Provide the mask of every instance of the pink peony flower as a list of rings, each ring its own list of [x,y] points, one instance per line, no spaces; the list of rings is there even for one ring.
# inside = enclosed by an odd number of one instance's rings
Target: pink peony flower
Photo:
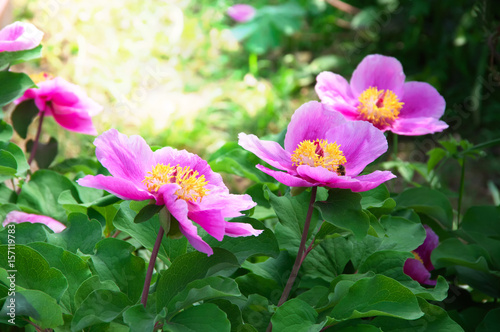
[[[404,273],[420,283],[430,285],[436,285],[436,280],[430,280],[431,275],[430,271],[435,270],[430,258],[432,252],[439,244],[439,238],[435,232],[428,226],[424,225],[426,232],[426,237],[423,244],[413,251],[415,258],[410,258],[406,260],[403,269]]]
[[[232,237],[259,235],[263,230],[255,230],[250,224],[233,222],[227,222],[224,218],[231,218],[243,215],[239,211],[248,210],[256,205],[249,195],[232,195],[224,184],[220,175],[213,172],[207,162],[196,155],[184,150],[180,151],[169,147],[162,148],[153,152],[141,136],[128,137],[114,129],[110,129],[95,139],[96,155],[101,164],[108,169],[112,176],[86,176],[76,181],[81,185],[106,190],[123,199],[140,201],[154,199],[157,205],[165,205],[168,210],[179,223],[180,230],[195,249],[210,255],[214,252],[207,243],[201,239],[193,222],[201,226],[209,234],[221,242],[225,234]]]
[[[0,32],[0,53],[5,51],[10,52],[28,50],[34,48],[40,44],[44,34],[39,30],[31,23],[19,22],[15,22],[3,28]]]
[[[5,226],[11,223],[17,223],[17,224],[25,222],[36,223],[40,223],[45,225],[51,229],[56,233],[62,232],[66,227],[65,225],[54,219],[50,217],[42,215],[31,214],[19,211],[12,211],[7,214],[2,226],[6,227]]]
[[[45,112],[45,116],[53,116],[56,122],[66,129],[75,132],[92,135],[97,135],[97,132],[92,122],[91,117],[102,111],[102,107],[87,96],[85,92],[78,86],[70,83],[59,77],[42,81],[37,83],[38,88],[28,89],[22,97],[13,102],[17,104],[25,100],[34,99],[36,105],[41,112]]]
[[[259,140],[255,135],[239,134],[239,144],[272,166],[283,171],[276,171],[257,164],[257,168],[285,185],[296,187],[303,187],[322,186],[334,188],[350,189],[355,192],[367,191],[395,177],[390,171],[378,171],[365,175],[359,175],[367,165],[373,161],[387,150],[387,142],[383,133],[367,122],[353,121],[347,121],[340,113],[329,110],[327,106],[315,101],[302,105],[294,114],[289,124],[285,139],[284,149],[276,142]]]
[[[362,120],[370,122],[382,131],[388,130],[401,135],[424,135],[442,131],[448,127],[446,123],[438,119],[444,114],[445,106],[445,100],[430,84],[423,82],[405,82],[405,75],[401,64],[396,58],[375,54],[365,57],[355,70],[349,84],[342,76],[329,72],[323,72],[318,75],[315,90],[323,103],[334,106],[335,110],[340,112],[347,118],[351,120]]]
[[[244,4],[237,4],[228,8],[227,13],[234,21],[242,23],[245,22],[249,21],[255,16],[256,12],[255,8],[250,5]]]

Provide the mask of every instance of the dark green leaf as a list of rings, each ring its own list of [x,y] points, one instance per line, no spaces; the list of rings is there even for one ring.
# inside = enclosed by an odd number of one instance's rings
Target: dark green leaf
[[[95,254],[91,255],[92,265],[94,270],[101,280],[111,280],[115,282],[123,293],[125,293],[132,301],[136,301],[141,295],[145,277],[145,263],[143,259],[131,254],[136,249],[126,242],[113,238],[106,238],[97,243],[95,250]]]
[[[92,276],[83,282],[78,288],[75,294],[74,299],[75,305],[77,308],[80,307],[83,302],[93,291],[98,290],[109,290],[115,292],[119,292],[119,288],[113,281],[109,280],[101,281],[98,276]]]
[[[7,51],[0,52],[0,68],[31,60],[40,58],[41,56],[42,45],[38,45],[38,46],[32,49],[12,52],[5,52]]]
[[[29,76],[23,73],[18,73],[7,71],[0,71],[0,107],[5,105],[22,96],[27,89],[36,87],[36,86]]]
[[[39,168],[43,169],[47,169],[54,160],[57,155],[58,149],[58,144],[57,140],[53,137],[46,143],[38,142],[38,147],[37,145],[36,153],[34,158]],[[26,150],[31,151],[33,147],[33,141],[29,140],[26,145]]]
[[[500,308],[496,308],[488,312],[488,313],[483,320],[479,325],[476,330],[476,332],[495,332],[497,331],[499,326],[500,326]]]
[[[225,313],[214,304],[206,303],[201,305],[192,307],[186,310],[181,312],[172,318],[164,327],[165,331],[180,332],[196,331],[211,332],[229,332],[231,329],[230,323]]]
[[[138,212],[134,219],[134,223],[141,223],[149,220],[159,213],[158,212],[165,207],[161,205],[149,204],[148,204]]]
[[[359,239],[365,237],[369,228],[369,215],[363,211],[360,203],[362,198],[360,194],[351,192],[350,190],[338,189],[330,189],[329,194],[328,201],[315,203],[320,209],[324,220],[338,227],[349,230]]]
[[[452,207],[448,199],[445,195],[438,191],[423,187],[418,188],[411,188],[406,190],[395,198],[398,209],[413,208],[417,213],[421,213],[435,219],[443,225],[451,228],[453,217],[453,212]]]
[[[20,137],[24,139],[27,137],[28,127],[32,122],[35,116],[39,115],[39,110],[35,104],[34,99],[30,99],[24,101],[17,105],[11,115],[11,119],[14,128]]]
[[[108,290],[100,289],[91,293],[83,302],[74,315],[71,325],[71,329],[74,331],[78,331],[95,324],[112,321],[117,317],[129,306],[133,304],[125,294]]]
[[[197,252],[191,252],[178,257],[167,270],[162,272],[157,285],[156,291],[157,301],[157,311],[159,311],[164,307],[191,282],[198,279],[202,279],[212,275],[224,269],[237,267],[239,265],[235,256],[225,250],[215,247],[213,255],[209,256],[203,253]]]
[[[271,321],[272,321],[273,330],[278,331],[312,332],[319,332],[326,323],[316,324],[316,321],[318,314],[309,304],[299,299],[295,298],[288,301],[278,308],[276,312],[272,317]]]
[[[128,308],[127,310],[123,312],[123,318],[124,322],[128,324],[131,332],[141,332],[154,331],[155,319],[155,315],[149,312],[147,312],[142,303],[140,303]]]
[[[49,295],[59,301],[68,287],[68,283],[62,272],[50,266],[40,253],[31,248],[24,245],[15,245],[15,263],[9,263],[7,258],[12,256],[12,249],[5,245],[0,245],[0,266],[8,270],[17,270],[16,275],[16,285],[28,289],[39,290]]]

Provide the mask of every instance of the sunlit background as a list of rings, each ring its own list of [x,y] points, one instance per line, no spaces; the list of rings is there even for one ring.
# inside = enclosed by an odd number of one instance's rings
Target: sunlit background
[[[427,163],[426,152],[438,145],[437,141],[451,136],[477,144],[500,136],[500,93],[499,62],[500,6],[495,0],[466,1],[460,0],[427,1],[365,0],[349,1],[325,0],[275,1],[247,1],[260,11],[259,20],[239,25],[226,15],[227,8],[237,2],[221,0],[184,0],[150,1],[128,0],[13,0],[12,19],[29,21],[45,32],[43,58],[26,68],[29,73],[49,72],[83,87],[91,97],[104,106],[104,111],[94,119],[99,132],[114,127],[129,135],[140,134],[152,145],[185,148],[207,157],[228,141],[235,141],[240,131],[259,135],[276,134],[284,130],[294,110],[305,101],[318,99],[314,91],[315,77],[320,71],[329,70],[348,77],[364,56],[375,52],[396,57],[402,62],[408,80],[426,81],[436,87],[448,102],[444,120],[451,125],[444,133],[408,139],[400,138],[400,158],[414,163],[398,167],[413,184],[422,183],[426,175],[414,165]],[[500,182],[499,149],[468,167],[467,186],[479,194],[468,198],[490,203]],[[47,135],[55,133],[68,144],[60,145],[60,156],[93,155],[92,137],[69,133],[49,125]],[[449,194],[456,191],[459,168],[450,161],[441,169],[443,188]]]

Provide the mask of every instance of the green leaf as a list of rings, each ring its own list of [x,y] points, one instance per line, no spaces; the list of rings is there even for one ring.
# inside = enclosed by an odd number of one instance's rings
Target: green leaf
[[[141,223],[149,220],[159,213],[158,212],[164,207],[164,206],[152,204],[148,204],[138,212],[134,219],[134,223]]]
[[[40,253],[31,248],[24,245],[16,245],[14,251],[6,245],[0,245],[0,266],[8,270],[17,270],[16,275],[16,285],[28,289],[39,290],[49,295],[59,301],[68,287],[68,283],[62,272],[50,266]],[[13,251],[15,254],[15,263],[9,263],[7,258],[12,256]],[[3,280],[7,276],[5,271],[0,279]]]
[[[55,268],[62,272],[68,283],[68,287],[61,301],[64,303],[67,309],[74,313],[76,310],[74,299],[75,294],[82,283],[87,279],[91,277],[91,273],[89,267],[85,261],[76,255],[59,247],[46,243],[39,242],[37,243],[31,243],[29,246],[34,249],[44,257],[51,267]]]
[[[328,200],[324,202],[317,202],[316,204],[320,209],[324,220],[336,226],[350,231],[355,235],[357,239],[361,239],[365,237],[369,228],[369,215],[363,211],[360,203],[362,198],[360,194],[351,192],[350,190],[338,189],[330,189]]]
[[[34,242],[44,242],[47,240],[47,236],[51,231],[47,230],[45,224],[24,222],[25,223],[16,224],[15,229],[15,241],[16,245],[28,244]],[[9,228],[3,228],[0,232],[0,243],[8,243]]]
[[[429,155],[429,159],[427,163],[427,171],[429,172],[434,169],[437,164],[447,155],[447,153],[444,149],[440,148],[435,148],[427,152],[427,155]]]
[[[239,266],[236,257],[227,251],[219,248],[214,248],[214,254],[210,256],[199,252],[191,252],[178,257],[167,270],[162,272],[157,283],[156,293],[157,303],[157,311],[159,311],[164,307],[191,282],[198,279],[202,279],[212,275],[222,270]]]
[[[214,304],[208,303],[198,305],[181,312],[172,318],[168,324],[164,326],[165,331],[180,332],[196,331],[211,332],[229,332],[231,329],[230,323],[225,313]]]
[[[113,219],[114,226],[121,231],[126,232],[139,242],[151,252],[154,246],[160,226],[158,216],[156,216],[140,224],[134,223],[134,219],[136,212],[130,208],[130,202],[127,201],[120,204],[120,208]],[[177,257],[185,253],[187,246],[187,239],[183,237],[179,239],[172,239],[167,237],[163,237],[158,255],[168,266]]]
[[[95,254],[91,255],[92,265],[94,270],[101,280],[111,280],[115,282],[123,293],[125,293],[132,301],[136,301],[141,295],[145,277],[145,263],[143,259],[133,255],[134,247],[126,242],[113,238],[106,238],[97,243],[95,250]]]
[[[379,327],[384,331],[415,331],[436,332],[449,331],[458,332],[463,331],[462,327],[449,317],[446,311],[438,306],[429,304],[428,302],[421,298],[417,298],[419,306],[424,314],[421,318],[414,320],[407,320],[388,317],[377,317],[370,323]]]
[[[130,332],[138,332],[153,331],[155,323],[155,315],[149,312],[147,312],[142,303],[140,303],[130,307],[125,311],[123,313],[123,319],[126,324],[130,327]]]
[[[445,195],[438,191],[423,187],[418,188],[411,188],[404,191],[398,196],[395,198],[398,209],[411,208],[415,210],[415,212],[424,214],[436,220],[451,229],[453,217],[453,212],[452,207],[448,199]]]
[[[249,325],[243,323],[242,313],[240,309],[237,305],[232,303],[228,300],[222,299],[216,299],[208,301],[218,306],[218,308],[225,312],[227,317],[230,322],[231,326],[231,332],[241,332],[256,331],[255,329],[251,330]]]
[[[12,154],[12,155],[15,159],[17,164],[17,169],[16,176],[21,176],[25,175],[26,171],[30,168],[27,162],[23,151],[15,144],[14,143],[0,142],[0,148],[2,151],[6,151]]]
[[[496,308],[488,312],[485,317],[482,321],[478,326],[476,330],[476,332],[496,332],[498,328],[500,325],[500,308]]]
[[[276,181],[273,178],[262,172],[255,167],[257,164],[262,163],[258,157],[239,146],[237,142],[229,142],[225,144],[218,150],[212,154],[209,160],[209,164],[214,172],[223,172],[236,175],[247,178],[258,183],[268,183],[272,184]]]
[[[319,332],[326,323],[316,324],[316,321],[318,314],[309,304],[299,299],[295,298],[288,301],[278,308],[276,312],[271,319],[273,330],[278,331],[312,332]]]
[[[451,267],[458,265],[485,272],[489,271],[487,259],[489,256],[488,252],[479,246],[472,244],[467,245],[455,238],[443,240],[437,248],[433,250],[432,257],[432,261],[436,269],[444,267]]]
[[[0,181],[4,181],[13,177],[14,177],[17,172],[17,162],[14,156],[9,152],[5,150],[0,150]]]
[[[246,303],[242,306],[240,305],[241,310],[244,322],[246,322],[256,329],[256,331],[265,331],[270,321],[272,314],[269,309],[269,301],[264,297],[257,294],[253,294],[248,296]],[[255,331],[253,330],[245,330],[241,329],[244,331]]]
[[[74,331],[78,331],[95,324],[112,321],[116,318],[129,306],[133,304],[125,294],[108,290],[100,289],[91,293],[83,302],[74,315],[71,325],[71,329]]]
[[[0,141],[9,141],[12,137],[13,133],[13,129],[12,128],[9,124],[2,120],[0,120]]]
[[[68,221],[65,223],[67,227],[61,233],[53,234],[49,237],[48,242],[60,246],[73,253],[77,253],[78,250],[85,254],[89,254],[93,253],[94,248],[98,241],[100,241],[102,237],[102,229],[100,223],[94,220],[89,220],[86,215],[79,213],[73,213],[68,216]]]
[[[381,275],[377,275],[373,277],[360,279],[351,286],[348,292],[339,302],[334,308],[330,315],[336,321],[340,321],[357,318],[377,316],[389,316],[412,320],[422,317],[423,313],[420,309],[415,295],[409,290],[393,279]]]
[[[277,257],[279,253],[279,248],[278,243],[274,234],[270,229],[265,228],[261,221],[243,216],[241,217],[231,219],[230,222],[250,223],[255,229],[261,229],[265,230],[258,236],[234,237],[225,236],[222,241],[218,241],[214,238],[208,235],[204,236],[203,239],[205,241],[213,248],[217,247],[225,249],[229,251],[235,255],[241,265],[248,257],[255,255],[262,255],[266,256]]]
[[[23,322],[22,316],[30,316],[34,323],[44,329],[54,328],[64,324],[62,310],[55,299],[43,292],[38,290],[25,289],[23,290],[17,290],[15,296],[15,320],[17,324]],[[9,300],[5,301],[4,306],[0,312],[0,317],[4,318],[8,318],[7,313],[9,310],[7,307]]]
[[[40,213],[51,217],[59,221],[66,221],[66,212],[62,207],[55,203],[62,192],[69,189],[74,197],[78,197],[78,193],[73,183],[65,177],[52,171],[46,170],[37,170],[32,176],[30,181],[22,186],[22,190],[19,196],[17,204],[21,207],[25,207],[29,210],[33,209],[40,212]]]
[[[36,87],[36,86],[29,76],[23,73],[18,73],[7,71],[0,71],[0,107],[5,105],[22,96],[27,89]]]
[[[83,282],[78,288],[75,294],[74,298],[74,302],[76,307],[80,307],[83,302],[93,291],[98,290],[107,290],[115,292],[119,292],[119,288],[113,281],[109,280],[101,281],[99,276],[92,276]]]
[[[33,120],[40,112],[35,103],[33,99],[29,99],[22,102],[16,106],[11,115],[11,119],[13,126],[15,130],[21,138],[26,139],[29,125],[31,124]]]
[[[187,308],[197,302],[204,301],[212,299],[225,297],[240,296],[241,294],[236,283],[233,279],[218,277],[209,277],[207,278],[193,281],[187,285],[184,289],[172,298],[167,307],[168,313],[167,318],[171,317],[177,312]]]
[[[0,52],[0,68],[31,60],[40,58],[41,56],[42,45],[38,45],[38,46],[32,49],[19,51],[9,52],[3,51],[5,52]]]
[[[395,201],[391,198],[388,190],[386,186],[383,184],[373,189],[359,194],[362,196],[361,201],[361,205],[363,209],[369,209],[370,211],[378,216],[390,213],[394,209],[396,205]]]
[[[54,160],[57,155],[58,149],[58,144],[57,140],[52,136],[47,143],[38,142],[38,145],[34,159],[35,159],[39,168],[43,169],[47,169]],[[26,150],[31,152],[34,143],[30,139],[26,144]]]

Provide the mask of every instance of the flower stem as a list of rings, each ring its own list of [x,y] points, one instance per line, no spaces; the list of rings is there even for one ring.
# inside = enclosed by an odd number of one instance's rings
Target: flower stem
[[[32,162],[35,157],[38,144],[40,137],[42,126],[44,118],[45,112],[40,112],[40,117],[37,131],[33,145],[28,162],[28,163],[30,166]]]
[[[141,300],[141,302],[146,309],[147,300],[153,271],[161,242],[164,234],[164,230],[162,226],[160,224],[160,226],[156,240],[154,246],[151,256],[144,284]]]
[[[284,289],[280,299],[278,303],[278,307],[282,305],[287,299],[289,295],[303,260],[303,257],[305,253],[305,246],[310,225],[310,223],[313,211],[313,205],[316,199],[317,187],[312,187],[311,196],[309,207],[306,218],[299,248],[296,259],[292,268],[292,270],[286,285]],[[270,322],[266,331],[268,332],[272,331],[272,326],[271,322]]]
[[[398,135],[394,133],[393,134],[393,159],[396,160],[397,160],[398,152]]]
[[[464,190],[465,174],[465,162],[466,160],[465,155],[462,159],[461,167],[462,165],[461,171],[460,184],[459,193],[458,206],[457,223],[455,227],[455,230],[457,230],[459,226],[461,214],[462,201],[463,197]]]

